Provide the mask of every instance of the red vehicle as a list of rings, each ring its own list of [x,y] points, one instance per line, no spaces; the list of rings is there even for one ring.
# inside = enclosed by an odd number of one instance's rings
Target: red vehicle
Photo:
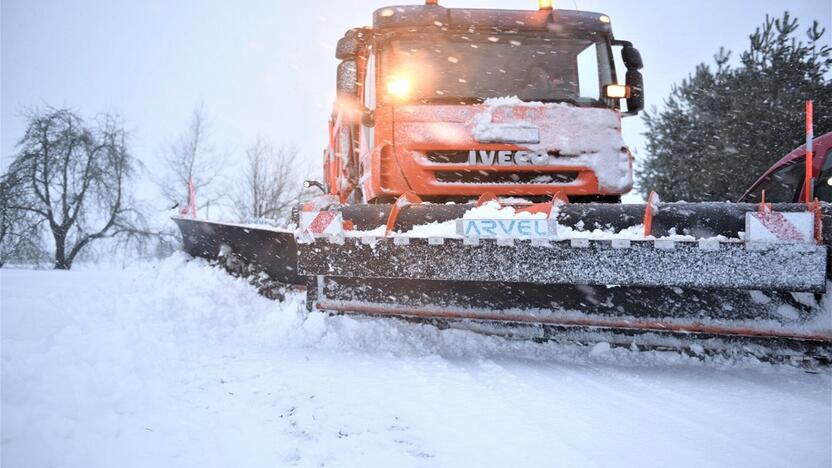
[[[786,155],[761,176],[746,192],[739,201],[755,203],[760,201],[762,191],[765,190],[766,200],[773,202],[799,202],[803,199],[804,189],[805,161],[806,149],[805,144]],[[823,202],[832,202],[832,132],[817,137],[813,140],[814,154],[813,158],[814,178],[817,182],[814,191],[814,196]]]

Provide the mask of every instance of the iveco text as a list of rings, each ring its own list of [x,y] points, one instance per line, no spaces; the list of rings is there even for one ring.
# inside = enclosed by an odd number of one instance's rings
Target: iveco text
[[[512,165],[525,166],[533,165],[536,166],[544,166],[549,165],[549,154],[545,151],[525,151],[527,150],[511,151],[507,150],[501,151],[469,150],[468,163],[471,165],[501,165],[508,166]]]

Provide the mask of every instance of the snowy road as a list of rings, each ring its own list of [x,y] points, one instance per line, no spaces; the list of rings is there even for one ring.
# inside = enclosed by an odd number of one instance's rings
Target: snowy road
[[[180,254],[163,262],[121,271],[81,271],[69,272],[2,270],[2,463],[3,467],[222,466],[667,466],[832,467],[832,375],[810,374],[796,369],[749,363],[703,363],[676,355],[615,350],[595,356],[581,348],[510,342],[497,338],[396,322],[303,314],[300,295],[281,305],[257,296],[247,284]]]

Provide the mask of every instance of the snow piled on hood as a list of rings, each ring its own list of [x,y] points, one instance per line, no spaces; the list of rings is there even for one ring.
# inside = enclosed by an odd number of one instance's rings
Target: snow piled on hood
[[[627,192],[633,186],[631,163],[620,131],[620,116],[610,109],[577,107],[569,104],[557,103],[524,102],[515,97],[492,98],[485,101],[485,110],[476,115],[471,123],[472,134],[479,141],[498,141],[512,138],[513,130],[517,128],[539,127],[540,140],[538,144],[520,144],[528,150],[545,152],[556,151],[564,156],[550,158],[550,163],[568,167],[585,167],[593,170],[597,177],[601,189],[617,192]],[[535,107],[545,109],[545,118],[536,124],[511,117],[509,112],[512,107]],[[495,115],[500,117],[495,123]]]

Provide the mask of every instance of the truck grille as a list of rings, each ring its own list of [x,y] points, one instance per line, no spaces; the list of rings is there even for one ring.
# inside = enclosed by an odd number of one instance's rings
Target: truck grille
[[[451,163],[458,164],[465,164],[468,160],[468,151],[430,151],[425,153],[425,157],[431,162],[445,164]]]
[[[546,172],[538,171],[510,172],[471,171],[435,171],[436,180],[441,183],[476,184],[566,184],[576,181],[579,172],[573,171]]]

